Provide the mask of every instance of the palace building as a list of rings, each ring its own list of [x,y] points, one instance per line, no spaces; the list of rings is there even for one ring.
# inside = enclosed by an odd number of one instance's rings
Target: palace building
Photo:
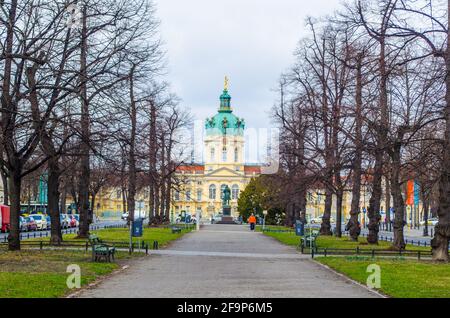
[[[209,218],[220,213],[222,209],[222,192],[228,186],[231,190],[231,213],[233,217],[238,217],[237,202],[240,194],[246,187],[252,178],[259,176],[261,172],[260,166],[254,165],[246,165],[245,160],[245,121],[234,114],[228,89],[228,81],[226,78],[224,92],[220,97],[220,106],[216,115],[206,119],[205,128],[203,163],[199,164],[181,165],[177,171],[177,179],[181,180],[182,185],[179,191],[174,192],[172,211],[177,215],[184,211],[188,214]]]

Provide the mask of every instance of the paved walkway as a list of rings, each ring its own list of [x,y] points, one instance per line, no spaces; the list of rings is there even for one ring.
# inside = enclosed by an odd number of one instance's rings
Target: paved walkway
[[[167,249],[154,252],[150,256],[138,261],[125,271],[106,280],[93,289],[82,291],[80,297],[113,297],[136,298],[142,297],[157,298],[208,298],[213,297],[228,298],[309,297],[376,297],[376,295],[362,287],[352,283],[315,263],[295,250],[259,233],[252,233],[244,226],[220,225],[205,225],[200,232],[194,232],[186,235]]]

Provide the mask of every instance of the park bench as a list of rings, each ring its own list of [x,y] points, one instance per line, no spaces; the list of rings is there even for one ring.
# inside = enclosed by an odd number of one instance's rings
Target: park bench
[[[181,233],[182,229],[178,227],[172,227],[172,234],[179,233]]]
[[[116,251],[115,247],[104,244],[100,238],[96,235],[90,235],[89,238],[89,243],[91,244],[92,250],[92,260],[96,262],[96,261],[100,261],[103,257],[107,262],[111,262],[111,258],[114,262],[115,257],[115,253]]]
[[[309,234],[302,237],[301,238],[300,245],[305,248],[311,248],[309,247],[315,248],[316,246],[316,240],[319,235],[319,231],[312,231],[312,232],[309,236]]]

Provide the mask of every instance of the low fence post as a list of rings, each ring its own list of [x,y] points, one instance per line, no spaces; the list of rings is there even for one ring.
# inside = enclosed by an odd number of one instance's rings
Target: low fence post
[[[85,245],[86,253],[88,252],[88,244],[89,244],[87,240]]]
[[[147,243],[145,246],[145,251],[147,256],[148,254],[149,247]]]
[[[40,241],[40,249],[42,252],[43,248],[43,243],[44,242]]]

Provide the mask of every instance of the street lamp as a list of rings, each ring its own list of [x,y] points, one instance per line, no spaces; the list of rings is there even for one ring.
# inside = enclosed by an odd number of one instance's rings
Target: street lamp
[[[263,212],[264,217],[263,222],[263,233],[265,229],[265,227],[266,217],[268,213],[267,209],[266,211],[265,209]]]

